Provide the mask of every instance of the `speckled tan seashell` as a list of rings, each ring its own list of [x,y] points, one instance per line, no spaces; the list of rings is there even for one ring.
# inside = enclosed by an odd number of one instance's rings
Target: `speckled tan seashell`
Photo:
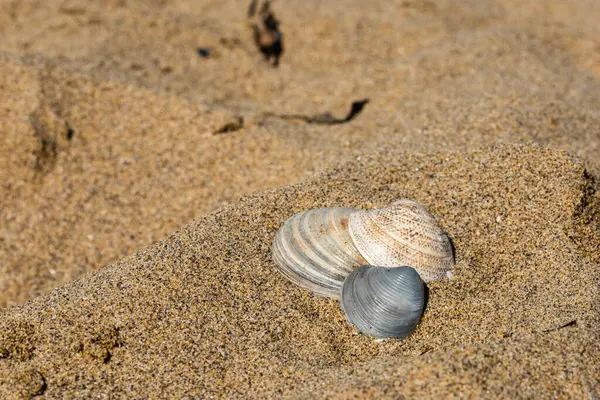
[[[348,219],[350,215],[359,210],[348,208],[325,208],[306,211],[295,215],[286,221],[278,231],[273,242],[272,249],[273,258],[280,272],[293,283],[310,290],[319,295],[335,298],[339,298],[341,288],[345,279],[354,268],[367,263],[353,244],[348,231]]]
[[[445,278],[454,265],[453,250],[449,239],[437,222],[424,206],[406,199],[398,201],[387,207],[370,211],[358,211],[351,214],[349,218],[349,232],[354,244],[360,253],[370,264],[385,267],[392,267],[406,265],[414,268],[425,282],[429,282]]]

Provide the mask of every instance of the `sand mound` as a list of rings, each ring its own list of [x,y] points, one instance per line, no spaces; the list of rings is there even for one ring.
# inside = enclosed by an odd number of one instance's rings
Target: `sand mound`
[[[600,34],[594,22],[600,19],[598,2],[584,0],[565,11],[563,2],[551,1],[542,7],[510,1],[426,2],[326,2],[317,6],[298,0],[274,6],[285,36],[286,51],[279,69],[268,68],[254,46],[246,21],[247,2],[199,1],[26,1],[0,6],[0,52],[0,116],[3,122],[0,144],[0,307],[20,304],[158,240],[184,224],[237,197],[269,187],[296,182],[314,172],[394,143],[400,151],[431,152],[474,149],[495,143],[530,142],[566,150],[583,159],[591,173],[600,174],[600,85],[597,80],[600,55],[595,45]],[[349,124],[325,126],[278,118],[283,114],[313,115],[328,112],[343,117],[353,100],[371,99],[362,113]],[[203,60],[195,51],[200,46],[212,49],[211,57]]]
[[[160,242],[4,314],[0,331],[2,394],[43,392],[50,397],[99,395],[170,396],[174,395],[261,397],[288,394],[312,396],[329,393],[343,397],[367,393],[382,396],[423,393],[508,396],[597,395],[598,328],[598,199],[591,177],[579,162],[560,152],[535,147],[503,146],[465,153],[415,155],[398,153],[394,148],[326,172],[297,185],[253,194],[195,221]],[[406,196],[427,204],[455,242],[458,259],[454,279],[431,284],[427,311],[416,332],[406,340],[379,342],[358,333],[346,323],[337,301],[317,297],[289,283],[277,273],[270,258],[270,245],[277,227],[293,213],[313,207],[334,206],[376,207]],[[529,379],[530,385],[514,386],[514,379]]]

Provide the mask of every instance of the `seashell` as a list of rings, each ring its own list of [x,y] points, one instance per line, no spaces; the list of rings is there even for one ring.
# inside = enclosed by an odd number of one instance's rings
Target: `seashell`
[[[359,211],[352,213],[349,219],[349,232],[356,247],[362,256],[367,260],[368,264],[386,267],[393,267],[401,265],[407,265],[417,270],[422,279],[426,282],[434,281],[445,278],[454,265],[453,250],[449,239],[433,217],[425,207],[411,200],[406,199],[395,202],[388,207],[369,211]]]
[[[452,249],[449,239],[425,207],[411,200],[400,200],[385,208],[369,211],[365,211],[349,208],[329,208],[306,211],[292,217],[285,222],[277,233],[272,246],[273,258],[282,274],[294,283],[321,295],[336,298],[346,276],[358,266],[368,264],[389,267],[408,265],[415,268],[425,282],[441,279],[450,276],[454,261]]]
[[[355,268],[367,263],[353,244],[348,229],[348,219],[350,215],[359,210],[348,208],[325,208],[306,211],[295,215],[286,221],[276,234],[272,247],[273,259],[284,276],[294,283],[321,295],[335,298],[339,298],[340,289],[347,275]]]
[[[341,305],[349,322],[356,326],[360,332],[380,338],[394,337],[403,338],[409,335],[417,325],[423,312],[425,301],[425,292],[424,283],[415,269],[408,267],[401,267],[389,268],[366,265],[351,272],[344,282],[341,292]]]

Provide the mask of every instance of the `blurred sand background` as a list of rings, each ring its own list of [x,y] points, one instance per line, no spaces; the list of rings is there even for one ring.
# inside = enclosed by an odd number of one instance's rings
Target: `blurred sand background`
[[[0,1],[0,393],[0,397],[186,397],[396,398],[401,397],[598,398],[600,369],[600,198],[597,181],[600,171],[600,5],[595,0],[527,2],[507,1],[274,1],[273,10],[281,22],[285,51],[278,68],[269,67],[255,46],[247,17],[248,1],[134,0],[88,1]],[[315,297],[279,277],[270,258],[270,244],[279,224],[298,211],[323,206],[378,207],[400,197],[411,197],[427,205],[452,238],[458,254],[454,280],[431,284],[428,308],[416,332],[407,340],[374,341],[349,327],[336,301]],[[277,115],[330,113],[343,118],[354,100],[371,100],[356,118],[342,125],[318,125]],[[212,49],[209,58],[198,57],[198,47]]]

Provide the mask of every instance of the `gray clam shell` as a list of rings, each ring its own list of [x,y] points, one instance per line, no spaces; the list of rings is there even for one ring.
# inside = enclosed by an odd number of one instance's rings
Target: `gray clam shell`
[[[394,337],[399,338],[407,337],[417,325],[423,312],[425,300],[425,291],[424,284],[416,270],[409,267],[400,267],[390,268],[365,265],[351,272],[344,282],[341,293],[341,305],[349,322],[356,326],[360,332],[380,338]]]
[[[278,231],[273,242],[272,251],[273,259],[281,273],[292,282],[317,294],[338,299],[340,294],[340,290],[346,276],[355,268],[367,263],[353,244],[348,229],[348,217],[358,210],[349,208],[325,208],[306,211],[295,215],[286,221]]]

